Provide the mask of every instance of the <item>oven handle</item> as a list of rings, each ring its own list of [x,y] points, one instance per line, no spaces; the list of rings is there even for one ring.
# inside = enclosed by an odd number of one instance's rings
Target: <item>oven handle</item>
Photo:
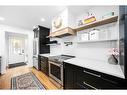
[[[49,60],[49,64],[52,64],[57,66],[62,67],[63,64],[58,64],[54,62],[50,61]]]

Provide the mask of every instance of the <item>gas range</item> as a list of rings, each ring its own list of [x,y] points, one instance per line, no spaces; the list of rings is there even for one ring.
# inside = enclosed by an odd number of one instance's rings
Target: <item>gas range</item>
[[[59,55],[57,56],[50,56],[49,59],[49,76],[53,79],[58,83],[63,86],[63,64],[64,60],[70,59],[75,57],[76,56],[64,55]],[[61,87],[61,86],[60,85],[60,87]]]
[[[49,57],[49,61],[60,63],[63,63],[64,60],[70,59],[75,57],[76,56],[64,55],[58,55],[56,56],[51,56]]]

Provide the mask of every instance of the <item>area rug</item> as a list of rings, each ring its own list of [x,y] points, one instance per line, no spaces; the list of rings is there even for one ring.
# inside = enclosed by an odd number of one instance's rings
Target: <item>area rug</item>
[[[45,88],[40,82],[35,75],[31,72],[18,76],[14,77],[11,79],[11,89],[16,90],[14,89],[21,90],[19,89],[24,90],[31,90],[29,89],[34,90],[40,90],[38,89],[42,90],[40,89],[45,89]]]

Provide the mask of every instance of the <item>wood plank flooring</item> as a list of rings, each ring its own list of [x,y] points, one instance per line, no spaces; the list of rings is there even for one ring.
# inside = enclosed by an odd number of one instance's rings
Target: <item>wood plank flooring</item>
[[[0,89],[10,89],[11,85],[11,78],[15,76],[16,76],[30,72],[33,72],[40,81],[46,88],[46,89],[51,90],[57,90],[58,89],[57,86],[54,85],[50,80],[50,78],[40,71],[39,71],[34,68],[30,68],[26,66],[19,66],[21,67],[12,68],[7,70],[6,74],[0,76]]]

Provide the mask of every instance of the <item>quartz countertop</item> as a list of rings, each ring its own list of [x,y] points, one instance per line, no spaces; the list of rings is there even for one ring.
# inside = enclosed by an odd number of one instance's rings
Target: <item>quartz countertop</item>
[[[107,63],[102,61],[92,60],[86,58],[86,59],[77,58],[74,58],[70,59],[63,61],[74,65],[75,65],[79,66],[93,70],[101,72],[107,74],[122,78],[125,78],[124,74],[121,69],[120,66],[121,65],[117,65],[109,64],[107,61]]]
[[[61,54],[55,54],[48,53],[44,54],[38,54],[41,56],[47,57],[59,55]]]

